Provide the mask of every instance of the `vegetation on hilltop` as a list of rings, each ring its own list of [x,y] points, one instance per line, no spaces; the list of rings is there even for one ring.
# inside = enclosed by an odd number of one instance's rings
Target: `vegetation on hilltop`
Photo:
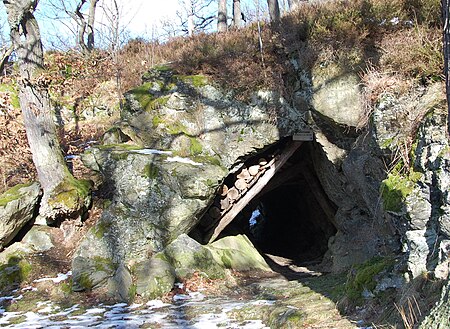
[[[75,52],[47,52],[46,57],[46,71],[43,76],[48,83],[53,101],[72,110],[76,117],[86,108],[94,107],[102,103],[105,94],[114,100],[116,109],[121,105],[118,95],[141,84],[141,77],[150,67],[169,62],[180,75],[204,74],[227,89],[233,90],[236,97],[245,100],[255,90],[261,88],[277,90],[289,100],[297,73],[289,60],[296,56],[307,75],[316,64],[338,63],[341,70],[358,70],[365,86],[368,102],[374,101],[380,93],[386,90],[402,93],[415,81],[426,84],[431,80],[442,79],[440,2],[436,0],[358,0],[353,1],[332,1],[301,5],[298,10],[283,17],[279,26],[275,28],[264,22],[259,26],[255,23],[245,28],[221,34],[201,34],[188,38],[175,38],[163,44],[136,39],[128,42],[118,53],[118,59],[105,52],[94,52],[85,57]],[[1,153],[0,174],[0,192],[15,184],[35,178],[34,171],[18,109],[14,105],[15,90],[14,77],[5,77],[2,81],[0,112],[6,114],[0,116],[0,137]],[[81,151],[88,139],[98,140],[105,128],[101,122],[94,124],[77,121],[76,124],[60,126],[60,138],[65,154],[74,154]],[[81,169],[74,176],[83,176]],[[108,88],[105,93],[104,85],[109,82]]]

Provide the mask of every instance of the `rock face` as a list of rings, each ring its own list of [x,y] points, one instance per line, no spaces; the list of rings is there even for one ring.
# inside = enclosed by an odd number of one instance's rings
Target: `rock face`
[[[262,92],[255,94],[250,105],[234,101],[200,76],[179,76],[164,68],[149,72],[144,78],[144,85],[126,94],[127,104],[122,116],[123,120],[106,134],[104,140],[108,144],[92,149],[83,156],[83,160],[89,167],[100,172],[104,178],[105,184],[111,192],[111,204],[104,212],[100,220],[89,232],[76,251],[73,262],[74,286],[76,290],[89,289],[114,282],[118,269],[124,266],[130,271],[133,264],[140,264],[140,269],[151,268],[158,262],[155,257],[180,235],[188,232],[196,225],[214,196],[215,192],[232,167],[242,158],[304,128],[303,113],[294,110],[281,98],[274,93]],[[98,261],[110,264],[104,270],[95,272]],[[146,294],[142,289],[144,284],[139,284],[139,293]]]
[[[193,268],[212,277],[221,275],[223,268],[247,269],[252,268],[266,269],[265,263],[253,255],[241,255],[245,247],[236,241],[223,245],[202,246],[185,235],[197,224],[226,176],[246,158],[287,136],[293,135],[308,126],[314,128],[315,140],[309,149],[312,165],[324,192],[337,208],[333,220],[337,233],[328,242],[328,251],[322,264],[336,273],[376,256],[403,253],[405,269],[411,279],[430,270],[438,278],[447,278],[449,273],[448,251],[450,247],[449,149],[444,130],[446,120],[440,83],[412,88],[401,97],[387,91],[379,95],[370,113],[370,125],[362,132],[355,129],[368,114],[361,102],[360,88],[355,74],[351,72],[336,75],[336,70],[313,70],[314,77],[309,82],[299,67],[300,90],[294,91],[295,103],[301,110],[295,110],[273,92],[257,92],[249,104],[239,103],[200,76],[179,76],[164,67],[147,73],[142,86],[126,94],[127,103],[120,122],[104,135],[104,145],[90,150],[82,157],[86,164],[103,175],[105,185],[111,193],[111,203],[76,251],[73,263],[74,287],[79,290],[107,285],[112,295],[122,299],[135,290],[138,294],[150,297],[167,291],[176,278],[192,275]],[[310,116],[305,113],[312,108]]]
[[[18,185],[8,190],[1,195],[0,196],[0,249],[3,249],[16,235],[20,230],[23,227],[36,215],[36,208],[38,204],[41,193],[40,192],[40,185],[36,183],[25,185]]]

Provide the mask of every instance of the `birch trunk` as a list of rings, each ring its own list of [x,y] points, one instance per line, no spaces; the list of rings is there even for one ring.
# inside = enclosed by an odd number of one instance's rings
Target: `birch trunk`
[[[84,201],[88,199],[90,187],[87,183],[76,181],[66,167],[57,137],[55,124],[53,120],[52,109],[46,84],[40,75],[44,68],[44,59],[39,27],[33,13],[37,5],[38,0],[2,0],[7,10],[11,41],[16,51],[20,74],[19,87],[19,99],[28,141],[33,157],[39,180],[44,191],[44,195],[41,205],[40,214],[52,221],[66,215],[72,215],[79,212],[83,205]]]
[[[218,5],[218,20],[217,31],[220,32],[226,32],[227,30],[227,1],[225,0],[219,0]]]
[[[240,28],[242,24],[242,15],[241,11],[240,0],[233,0],[233,26],[236,28]]]
[[[269,12],[270,20],[272,23],[273,24],[277,25],[279,23],[280,19],[280,12],[278,0],[267,0]]]

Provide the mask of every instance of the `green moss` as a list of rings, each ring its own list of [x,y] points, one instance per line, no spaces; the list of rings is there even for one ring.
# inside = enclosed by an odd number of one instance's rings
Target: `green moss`
[[[362,302],[363,297],[362,296],[363,291],[366,290],[372,292],[376,288],[376,283],[375,276],[380,273],[384,270],[388,270],[395,262],[390,258],[375,257],[363,264],[355,266],[349,273],[348,280],[346,284],[346,293],[349,299],[354,302],[358,304]]]
[[[151,111],[159,108],[167,104],[169,98],[168,96],[156,97],[152,94],[150,92],[153,86],[154,82],[147,82],[140,86],[129,91],[134,96],[135,100],[139,102],[141,108],[147,111]],[[161,82],[160,87],[161,91],[167,91],[172,86],[166,86]]]
[[[163,120],[162,116],[156,115],[154,116],[153,116],[152,120],[152,124],[153,128],[159,127],[157,126],[161,124],[164,123],[164,118]]]
[[[8,323],[9,325],[20,324],[26,321],[27,317],[25,315],[22,315],[18,316],[9,318]]]
[[[20,189],[22,188],[31,186],[34,183],[30,183],[26,184],[20,184],[16,185],[3,193],[3,194],[0,195],[0,207],[4,207],[5,206],[10,202],[19,199],[21,196]]]
[[[299,328],[303,325],[305,324],[306,316],[305,314],[299,311],[294,311],[287,316],[286,320],[286,324],[294,326],[294,328]]]
[[[13,84],[0,84],[0,92],[6,92],[10,93],[11,99],[11,105],[16,109],[20,109],[20,104],[18,94],[17,86]]]
[[[152,111],[160,108],[166,105],[169,99],[169,97],[167,96],[164,96],[156,98],[149,102],[145,109],[147,111]]]
[[[189,150],[191,155],[194,156],[201,154],[203,150],[202,145],[196,138],[192,137],[190,139],[190,146]]]
[[[110,272],[112,272],[115,268],[116,267],[112,260],[110,259],[98,256],[96,256],[92,259],[94,260],[94,265],[95,271]]]
[[[129,153],[127,152],[115,152],[111,153],[111,158],[115,160],[116,161],[125,160],[129,159],[128,158]]]
[[[169,125],[166,125],[167,129],[169,134],[174,135],[178,135],[183,134],[189,136],[189,134],[187,128],[181,123],[177,121]]]
[[[124,151],[137,150],[142,149],[143,148],[136,145],[126,144],[127,143],[123,143],[121,144],[113,144],[99,145],[95,147],[101,150]]]
[[[193,86],[194,87],[199,88],[204,86],[208,84],[208,78],[202,75],[192,75],[186,76],[180,75],[176,75],[175,78],[182,82],[187,83]]]
[[[171,71],[171,70],[170,66],[162,64],[163,65],[157,65],[152,68],[154,70],[156,70],[162,72],[166,72]]]
[[[153,84],[152,82],[147,82],[140,86],[131,90],[130,91],[130,92],[134,97],[136,101],[138,101],[142,109],[147,109],[147,106],[155,99],[154,96],[148,91],[152,88]]]
[[[9,289],[20,284],[22,282],[27,280],[32,271],[32,265],[28,261],[24,259],[19,256],[11,256],[6,264],[0,265],[0,290]]]
[[[111,226],[111,224],[107,222],[101,221],[100,221],[93,227],[92,232],[96,238],[101,239],[104,237],[104,236],[109,230]]]
[[[154,257],[157,259],[159,259],[169,263],[169,259],[166,254],[165,254],[161,252],[157,254]]]
[[[79,279],[79,285],[86,290],[91,290],[93,287],[93,282],[88,273],[82,273]]]
[[[49,199],[49,205],[55,207],[60,207],[62,206],[66,208],[75,210],[79,208],[83,201],[90,195],[92,187],[92,182],[89,180],[76,180],[71,174],[54,189]]]
[[[159,168],[152,163],[148,163],[150,164],[145,165],[144,169],[143,176],[148,178],[150,179],[154,179],[158,177],[159,175]]]
[[[129,301],[133,301],[137,293],[137,286],[136,284],[132,284],[129,289],[128,293]]]
[[[198,155],[197,156],[193,156],[192,160],[199,163],[206,163],[218,166],[221,166],[221,162],[219,157],[218,155],[214,156],[200,155],[202,156]],[[227,169],[223,167],[224,171],[225,170]]]
[[[407,175],[402,174],[395,170],[393,172],[389,173],[387,178],[382,181],[381,188],[381,194],[383,201],[384,209],[388,211],[398,212],[402,210],[404,202],[406,198],[414,189],[414,187],[417,182],[422,176],[422,174],[413,170]]]
[[[32,271],[32,267],[31,263],[30,263],[25,260],[21,260],[18,265],[19,265],[19,274],[22,279],[23,280],[27,280]]]
[[[231,267],[232,269],[232,264],[228,249],[226,250],[222,253],[221,260],[225,267],[230,269]]]
[[[68,282],[63,282],[60,284],[60,288],[63,293],[67,295],[72,294],[73,292],[72,288],[73,282],[72,278],[70,278],[66,281]]]

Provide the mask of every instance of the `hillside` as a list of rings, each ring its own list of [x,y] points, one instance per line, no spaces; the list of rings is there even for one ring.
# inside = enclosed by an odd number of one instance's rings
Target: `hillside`
[[[176,280],[186,282],[202,273],[209,279],[227,280],[227,271],[266,270],[268,265],[286,278],[301,282],[338,305],[340,316],[350,316],[368,325],[414,328],[426,319],[422,328],[439,328],[440,314],[447,312],[445,293],[438,309],[432,309],[448,279],[450,156],[445,124],[447,115],[442,70],[440,3],[434,0],[365,0],[306,3],[282,18],[279,27],[263,22],[220,34],[201,34],[188,38],[176,38],[163,44],[131,39],[115,59],[100,51],[86,58],[74,52],[46,54],[47,71],[42,75],[49,83],[61,145],[75,177],[95,181],[94,206],[85,217],[64,221],[60,228],[43,228],[60,241],[67,257],[61,257],[50,248],[47,256],[73,271],[70,291],[53,293],[69,299],[79,295],[100,300],[141,301],[170,293]],[[1,192],[17,184],[36,179],[21,120],[14,74],[2,78],[0,97]],[[19,242],[7,246],[3,254],[6,264],[11,254],[35,266],[36,258],[14,254]],[[274,317],[274,309],[269,320],[289,328],[301,315]],[[285,303],[276,291],[273,297],[284,306],[300,300],[292,294]],[[31,271],[12,284],[24,285],[37,275]],[[13,242],[28,234],[32,222]],[[314,272],[323,275],[317,281]],[[3,290],[12,288],[8,281]]]

